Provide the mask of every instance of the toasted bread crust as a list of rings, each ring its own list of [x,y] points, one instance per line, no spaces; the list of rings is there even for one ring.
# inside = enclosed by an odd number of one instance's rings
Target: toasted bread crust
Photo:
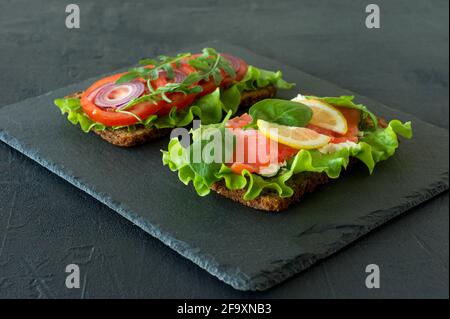
[[[223,181],[216,182],[211,187],[211,189],[220,195],[247,206],[260,210],[272,212],[278,212],[287,209],[292,204],[301,200],[303,196],[314,191],[320,186],[329,182],[330,180],[325,173],[305,172],[294,175],[288,182],[289,186],[294,190],[292,197],[282,198],[275,193],[269,192],[264,193],[252,200],[244,200],[245,189],[235,190],[231,190],[227,188]],[[356,158],[351,157],[345,171],[348,172],[358,161]],[[382,118],[378,118],[378,123],[379,127],[386,128],[388,123]]]
[[[129,132],[127,128],[123,128],[115,130],[111,130],[107,129],[102,131],[92,130],[99,136],[110,143],[122,147],[131,147],[144,144],[150,141],[161,137],[170,133],[170,129],[147,128],[138,124],[136,129]],[[250,106],[260,100],[273,97],[276,93],[276,89],[275,86],[269,85],[269,86],[253,91],[244,91],[241,95],[241,99],[240,108],[245,108]],[[78,91],[66,97],[67,98],[81,98],[83,91]]]
[[[82,95],[85,92],[83,91],[78,91],[76,92],[71,94],[67,96],[64,97],[66,98],[81,99]]]
[[[263,88],[257,90],[251,91],[243,91],[241,94],[241,101],[239,107],[242,108],[247,108],[251,106],[257,102],[264,99],[271,98],[275,96],[277,91],[275,86],[271,85],[270,85]]]
[[[134,130],[129,132],[127,128],[123,128],[116,130],[106,130],[100,131],[94,130],[94,134],[95,133],[108,142],[117,146],[124,147],[131,147],[144,144],[152,140],[154,140],[164,136],[170,133],[171,129],[167,128],[162,129],[152,128],[147,128],[143,126],[139,126]]]
[[[286,209],[293,203],[298,201],[306,194],[314,191],[319,186],[327,183],[329,179],[326,174],[318,173],[305,172],[296,175],[290,183],[290,186],[294,189],[294,194],[290,197],[282,198],[275,193],[267,193],[259,196],[252,200],[245,200],[243,197],[246,191],[245,189],[237,190],[229,190],[223,182],[217,182],[212,185],[211,189],[221,195],[247,206],[260,210],[275,212],[278,212]]]

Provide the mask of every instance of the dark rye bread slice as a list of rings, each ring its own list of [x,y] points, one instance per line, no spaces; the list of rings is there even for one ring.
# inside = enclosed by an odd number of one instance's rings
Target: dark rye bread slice
[[[252,200],[245,200],[243,197],[246,191],[245,189],[237,190],[229,190],[223,182],[215,182],[210,188],[217,193],[232,200],[253,208],[266,211],[277,212],[287,209],[289,205],[300,200],[305,194],[314,191],[319,186],[326,183],[330,180],[325,173],[316,173],[306,172],[295,175],[289,182],[289,186],[291,186],[294,191],[293,196],[286,198],[282,198],[275,193],[267,192]]]
[[[331,179],[324,173],[305,172],[294,175],[287,183],[294,191],[293,196],[286,198],[282,198],[275,193],[270,191],[266,192],[252,200],[246,200],[243,198],[246,191],[245,189],[237,190],[229,190],[225,185],[223,181],[217,182],[212,185],[211,189],[217,193],[225,197],[242,204],[259,210],[277,212],[287,209],[292,204],[301,200],[304,195],[312,192],[322,185],[328,183]],[[354,158],[350,158],[346,171],[348,171],[359,161]],[[378,123],[379,127],[386,128],[388,123],[382,118],[378,118]],[[373,123],[368,119],[367,120],[366,126],[373,127]]]
[[[247,206],[260,210],[274,212],[285,210],[292,204],[300,201],[303,196],[316,190],[318,187],[327,183],[331,180],[325,173],[305,172],[294,175],[286,184],[292,188],[294,192],[292,197],[282,198],[276,193],[272,191],[268,191],[253,200],[245,200],[243,197],[246,191],[245,189],[232,191],[228,189],[222,181],[214,183],[211,188],[212,190],[221,195]],[[351,157],[345,172],[347,172],[357,163],[357,159]]]
[[[147,128],[143,126],[137,125],[136,129],[129,132],[127,128],[123,128],[115,130],[111,130],[107,129],[102,131],[92,130],[99,136],[110,143],[122,147],[130,147],[140,145],[161,137],[170,133],[171,129],[167,129]],[[244,91],[241,95],[241,102],[239,106],[241,108],[247,108],[249,107],[258,101],[268,98],[274,97],[276,93],[276,87],[271,85],[270,85],[260,89],[252,91]],[[80,91],[65,97],[68,98],[80,98],[84,91]]]

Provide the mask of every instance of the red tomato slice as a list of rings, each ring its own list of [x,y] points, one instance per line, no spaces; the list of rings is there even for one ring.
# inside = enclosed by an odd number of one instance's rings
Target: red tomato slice
[[[248,64],[243,60],[240,58],[235,57],[230,54],[224,53],[222,53],[222,56],[226,57],[224,58],[231,57],[234,59],[238,59],[239,61],[239,68],[236,70],[235,68],[236,76],[234,79],[231,80],[240,81],[244,77],[247,72],[248,68]],[[188,58],[186,58],[186,65],[188,60],[193,59],[201,55],[201,53],[196,53],[198,54],[193,54]]]
[[[97,81],[86,90],[81,99],[81,105],[85,113],[93,120],[108,126],[123,126],[136,124],[138,122],[137,118],[132,115],[105,109],[99,107],[94,103],[95,91],[105,84],[114,82],[125,73],[120,73]],[[196,96],[195,94],[184,95],[183,93],[178,93],[166,94],[171,101],[170,103],[163,100],[157,103],[151,102],[143,102],[132,107],[126,110],[143,120],[154,114],[165,115],[169,113],[171,109],[175,106],[180,110],[192,104],[195,98],[208,94],[214,91],[218,87],[212,79],[209,81],[203,81],[198,84],[202,86],[203,91]],[[236,76],[233,80],[226,76],[220,86],[226,86],[230,84],[234,81],[239,81],[244,77],[248,67],[246,63],[240,59],[240,64],[238,70],[236,70]],[[165,76],[161,76],[156,80],[151,82],[155,88],[166,85],[169,81]],[[182,63],[178,69],[187,75],[197,70],[186,63]],[[190,57],[193,59],[201,54],[195,54]],[[152,68],[152,66],[145,66],[148,68]],[[143,82],[145,80],[139,79]]]
[[[221,86],[225,87],[229,86],[233,82],[242,80],[246,73],[247,73],[248,67],[247,63],[243,60],[239,58],[233,56],[229,54],[224,54],[222,55],[226,58],[230,58],[235,59],[239,61],[239,68],[235,70],[236,74],[237,75],[233,78],[229,76],[224,72],[222,73],[224,77],[224,79],[221,84]]]
[[[213,92],[219,86],[217,86],[212,78],[208,81],[203,80],[198,83],[201,87],[202,85],[202,92],[200,92],[197,96],[197,97],[201,97],[209,94]],[[196,53],[198,54],[193,54],[188,58],[186,60],[184,64],[182,64],[193,68],[196,72],[196,69],[192,67],[188,64],[189,59],[193,59],[201,55],[200,53]]]
[[[166,75],[165,72],[160,72],[159,77],[155,80],[151,81],[151,83],[154,88],[158,88],[159,87],[164,86],[168,83],[172,83],[176,80],[174,79],[169,80]],[[196,71],[196,69],[187,64],[183,64],[178,68],[175,70],[180,71],[186,76],[191,73]],[[172,66],[175,68],[175,65]]]
[[[213,79],[208,80],[210,81],[200,81],[199,84],[200,85],[202,86],[202,92],[199,93],[198,96],[199,97],[210,94],[211,93],[215,91],[218,86],[215,83]]]
[[[183,93],[177,92],[179,93],[175,93],[167,94],[167,96],[171,101],[170,103],[164,100],[159,101],[158,104],[160,106],[160,110],[156,114],[160,116],[166,115],[170,112],[173,107],[176,106],[178,110],[180,110],[190,106],[196,97],[196,95],[194,94],[190,94],[186,95]]]
[[[159,101],[158,104],[161,107],[157,114],[161,116],[168,114],[175,105],[178,109],[182,109],[192,104],[197,95],[191,94],[186,95],[183,93],[171,93],[166,95],[172,102],[168,102],[164,100]],[[174,81],[174,79],[170,80],[166,77],[165,73],[160,73],[160,76],[155,80],[151,82],[152,86],[156,88],[163,86]],[[177,70],[183,72],[186,76],[191,73],[196,71],[196,69],[186,64],[182,64]]]
[[[241,64],[239,69],[236,73],[236,77],[235,80],[237,81],[241,81],[244,77],[246,74],[248,69],[248,65],[245,61],[241,59]]]
[[[129,114],[120,113],[113,110],[106,110],[95,105],[94,101],[95,94],[90,94],[105,84],[114,82],[126,73],[121,73],[104,78],[91,85],[84,93],[81,98],[80,104],[84,111],[88,116],[90,118],[95,121],[103,124],[107,126],[123,126],[136,124],[138,121],[135,117]],[[159,111],[161,106],[152,102],[142,102],[126,110],[134,114],[143,120]]]
[[[225,71],[222,70],[223,79],[219,87],[227,87],[231,85],[235,81],[239,81],[243,79],[248,70],[248,66],[245,61],[241,59],[225,53],[226,54],[222,54],[225,58],[230,57],[239,60],[239,68],[235,70],[236,74],[237,75],[233,78],[227,75]],[[205,81],[201,83],[203,90],[199,95],[200,96],[206,95],[214,91],[217,87],[212,79],[208,80],[210,81]],[[194,59],[202,54],[198,53],[192,55],[185,60]]]

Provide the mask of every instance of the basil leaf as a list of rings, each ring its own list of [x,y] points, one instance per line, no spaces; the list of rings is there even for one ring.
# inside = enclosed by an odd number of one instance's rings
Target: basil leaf
[[[276,99],[266,99],[256,103],[250,108],[249,113],[253,118],[252,122],[247,127],[254,127],[258,119],[264,120],[270,122],[288,126],[303,127],[307,125],[311,119],[312,115],[312,110],[307,106],[300,103],[286,100]]]

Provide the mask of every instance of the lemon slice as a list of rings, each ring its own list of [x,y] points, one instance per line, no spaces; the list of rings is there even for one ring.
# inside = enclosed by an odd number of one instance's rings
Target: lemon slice
[[[298,149],[312,149],[319,148],[329,143],[330,139],[329,136],[320,134],[310,129],[302,127],[298,127],[286,126],[268,122],[263,120],[257,120],[257,124],[258,128],[263,135],[272,140],[285,145]]]
[[[334,107],[324,102],[318,100],[310,99],[294,99],[292,100],[303,104],[311,108],[313,115],[310,121],[310,124],[326,129],[330,130],[343,135],[347,133],[348,128],[346,119],[341,112]]]

